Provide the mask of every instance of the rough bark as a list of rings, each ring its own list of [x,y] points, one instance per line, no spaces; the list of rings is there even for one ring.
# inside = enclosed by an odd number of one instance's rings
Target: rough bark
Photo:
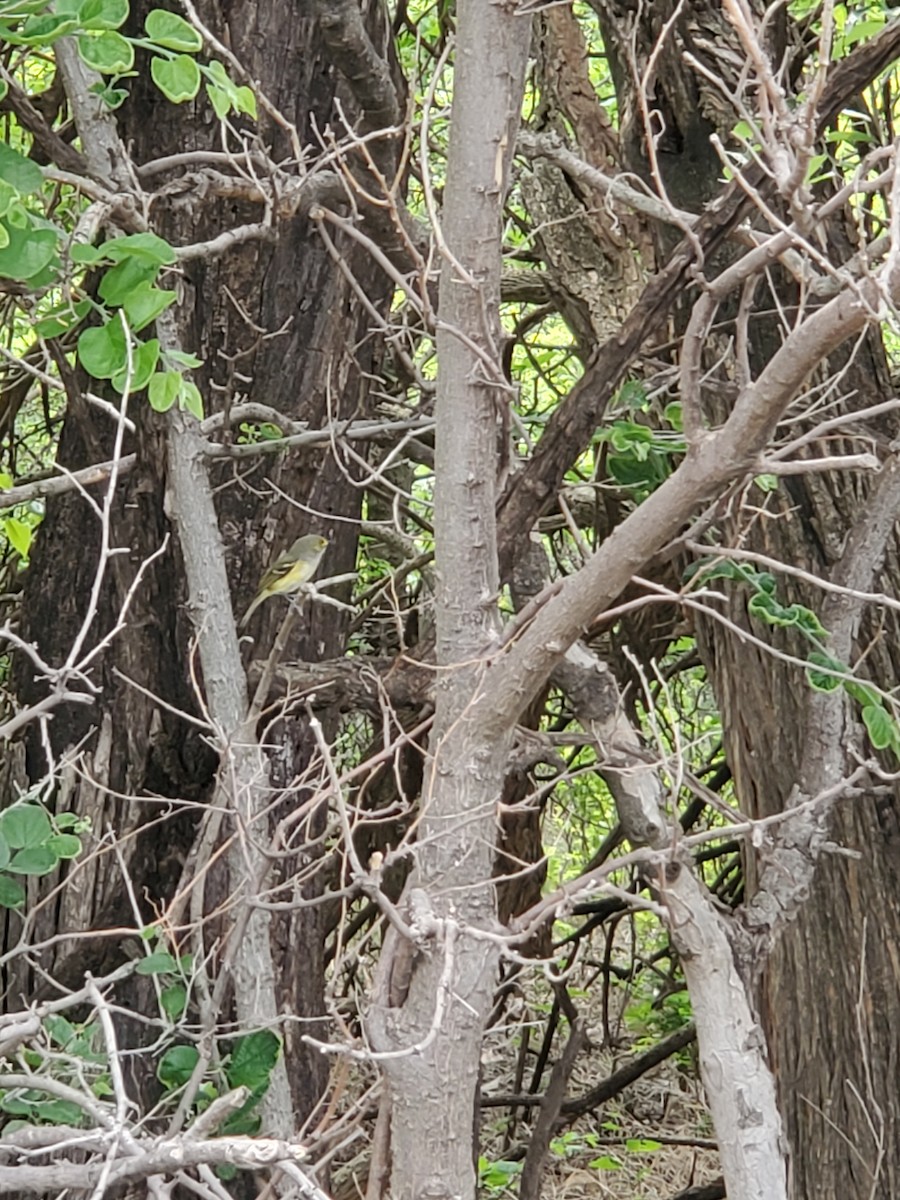
[[[898,965],[892,949],[900,933],[896,870],[897,798],[892,792],[858,796],[839,804],[818,837],[850,851],[823,855],[798,915],[773,948],[758,998],[790,1148],[792,1195],[797,1197],[886,1198],[898,1193],[900,1118],[893,1086]],[[853,768],[852,759],[833,762],[835,746],[854,745],[864,752],[864,737],[830,718],[821,744],[820,705],[797,667],[777,661],[712,621],[699,621],[700,645],[721,705],[727,752],[740,805],[754,817],[780,812],[811,766],[831,763],[830,785]],[[828,577],[848,540],[861,537],[860,508],[869,489],[866,477],[834,473],[786,480],[768,506],[775,519],[726,523],[725,541]],[[708,196],[716,164],[699,169],[695,151],[716,126],[682,57],[672,51],[705,24],[719,20],[710,5],[687,5],[654,79],[654,99],[668,115],[670,131],[660,159],[664,180],[684,206],[696,210]],[[896,677],[894,612],[863,614],[849,660],[868,648],[866,676],[889,688]],[[867,341],[842,386],[852,411],[891,396],[881,352]],[[783,582],[784,599],[822,610],[822,594],[797,579]],[[892,539],[883,571],[871,582],[871,590],[897,594],[897,551]],[[778,340],[757,320],[753,348],[753,369],[761,369]],[[761,634],[746,613],[747,594],[732,592],[726,613],[738,628]],[[722,389],[707,395],[713,420],[727,416]],[[804,655],[804,645],[775,633],[774,648]],[[643,163],[644,132],[632,129],[632,162]],[[751,897],[762,869],[751,853],[748,863]],[[833,243],[837,259],[846,257],[846,248]],[[649,55],[651,40],[645,40],[639,54]],[[603,18],[613,5],[597,4]],[[620,87],[632,90],[624,70]]]
[[[149,922],[175,892],[197,832],[197,811],[147,801],[143,797],[208,802],[212,796],[217,762],[201,732],[177,713],[200,714],[186,604],[184,546],[171,535],[167,551],[150,566],[124,629],[95,666],[100,692],[93,706],[70,705],[57,709],[45,743],[36,730],[27,737],[29,783],[45,778],[48,746],[55,758],[70,753],[73,765],[62,769],[54,803],[93,818],[94,848],[113,830],[142,908],[128,922]],[[180,322],[186,346],[205,360],[196,377],[209,413],[244,397],[261,400],[314,428],[367,410],[367,382],[376,346],[368,331],[369,313],[303,216],[282,225],[278,242],[241,244],[222,257],[192,259],[181,274]],[[246,604],[268,559],[312,519],[278,499],[267,480],[320,515],[314,525],[332,539],[327,566],[334,575],[353,567],[356,539],[353,526],[330,518],[358,516],[360,499],[331,453],[316,450],[264,458],[239,478],[226,459],[210,470],[237,612]],[[313,13],[285,19],[281,0],[264,0],[256,5],[201,6],[201,15],[215,35],[232,46],[254,80],[305,136],[332,121],[337,97],[352,114],[355,98],[323,50]],[[22,632],[51,663],[65,658],[84,612],[96,568],[97,518],[75,493],[50,500],[25,585]],[[166,481],[165,423],[143,403],[133,404],[135,467],[122,482],[112,516],[112,543],[129,551],[113,560],[91,636],[109,630],[137,568],[173,531],[163,503]],[[218,131],[204,100],[174,108],[150,85],[146,69],[132,83],[131,98],[118,115],[121,134],[135,163],[144,164],[175,150],[218,149]],[[274,998],[280,1010],[320,1020],[324,1012],[322,934],[316,907],[274,920],[273,940],[279,978]],[[128,910],[116,858],[107,851],[79,869],[79,886],[67,888],[60,908],[42,907],[32,921],[32,938],[119,926]],[[241,203],[187,197],[171,186],[153,204],[154,225],[177,246],[203,240],[234,224]],[[61,942],[44,953],[42,965],[65,986],[79,980],[87,968],[101,975],[127,953],[121,938],[98,936],[97,941]],[[109,458],[110,433],[71,395],[58,460],[71,470]],[[335,656],[342,650],[347,617],[332,608],[306,609],[292,649],[301,660]],[[294,1101],[301,1115],[310,1112],[322,1093],[328,1069],[321,1055],[300,1042],[293,1023],[285,1031],[292,1060]],[[285,785],[299,776],[312,746],[297,719],[267,732],[278,746],[273,783]],[[376,306],[388,297],[379,269],[359,246],[339,246],[349,269]],[[25,958],[9,960],[3,984],[11,1001],[35,995],[38,986]],[[258,644],[267,642],[284,612],[272,601],[253,623]],[[141,1010],[149,995],[146,982],[122,985],[120,1003]],[[17,672],[19,697],[26,704],[41,692],[26,661]],[[375,5],[366,20],[372,44],[384,47],[383,13]],[[265,138],[290,153],[286,134],[263,118]],[[5,949],[19,937],[20,918],[6,913]],[[208,898],[213,905],[228,891],[225,879],[212,876]],[[138,29],[152,4],[134,4],[131,20]],[[150,186],[172,184],[177,172],[152,175]],[[202,597],[193,596],[193,618],[203,621]],[[298,942],[306,948],[302,960],[292,952]],[[259,216],[248,204],[245,219]]]
[[[499,954],[494,890],[490,881],[494,854],[496,805],[501,795],[512,726],[499,738],[484,729],[481,655],[498,639],[496,525],[497,442],[509,397],[502,370],[499,320],[501,217],[519,114],[531,21],[506,7],[465,0],[457,6],[458,31],[447,182],[441,235],[443,256],[439,303],[435,518],[436,560],[436,709],[423,790],[415,867],[405,893],[405,911],[419,944],[407,948],[417,954],[401,993],[391,995],[390,968],[400,960],[403,935],[392,929],[379,969],[381,980],[369,1019],[370,1034],[383,1059],[391,1100],[392,1155],[391,1194],[398,1200],[473,1200],[476,1187],[471,1138],[484,1023],[488,1017]]]

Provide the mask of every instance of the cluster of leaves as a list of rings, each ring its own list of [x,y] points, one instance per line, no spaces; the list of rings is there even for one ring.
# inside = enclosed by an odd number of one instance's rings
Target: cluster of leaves
[[[248,1087],[250,1095],[240,1110],[232,1115],[223,1126],[222,1132],[228,1134],[253,1134],[259,1129],[259,1118],[255,1111],[269,1084],[271,1074],[281,1051],[281,1041],[272,1031],[258,1031],[234,1040],[228,1055],[223,1058],[218,1071],[209,1073],[201,1082],[197,1090],[195,1110],[199,1115],[223,1092],[240,1087]],[[191,982],[195,968],[192,954],[175,955],[160,945],[140,961],[135,969],[137,974],[155,978],[159,981],[158,997],[161,1010],[166,1019],[176,1025],[185,1015],[189,1002]],[[161,1056],[157,1068],[157,1077],[167,1095],[174,1097],[190,1082],[200,1061],[200,1053],[194,1043],[178,1042],[169,1046]],[[160,933],[154,925],[141,932],[145,940],[156,939]]]
[[[661,423],[649,418],[651,404],[644,384],[638,380],[629,380],[618,390],[613,410],[623,414],[615,417],[598,435],[596,442],[607,446],[606,461],[607,471],[614,482],[628,491],[635,501],[641,502],[669,477],[686,447],[683,435],[680,403],[672,402],[664,407]]]
[[[77,1024],[70,1021],[62,1014],[48,1014],[42,1023],[47,1039],[47,1052],[43,1053],[32,1045],[21,1052],[24,1063],[35,1075],[35,1086],[27,1089],[10,1089],[0,1093],[0,1111],[14,1118],[3,1125],[7,1133],[36,1124],[63,1124],[77,1128],[83,1126],[87,1119],[83,1110],[74,1100],[61,1098],[50,1094],[40,1086],[40,1074],[48,1072],[67,1083],[75,1075],[89,1083],[91,1094],[99,1099],[113,1094],[99,1023],[95,1020]]]
[[[201,420],[203,409],[200,392],[183,371],[202,365],[195,356],[161,348],[157,338],[141,339],[135,335],[155,321],[175,299],[175,292],[156,286],[159,273],[177,262],[174,248],[151,232],[113,238],[97,248],[75,240],[64,222],[49,220],[37,200],[45,185],[44,172],[31,158],[10,145],[0,145],[0,273],[43,302],[35,331],[42,338],[60,337],[93,314],[100,323],[80,334],[77,350],[79,364],[96,380],[110,380],[115,390],[137,392],[147,388],[151,407],[163,413],[176,404]],[[44,0],[24,0],[20,3],[0,3],[0,38],[36,61],[43,61],[61,37],[72,37],[86,66],[104,76],[93,88],[111,109],[120,105],[128,93],[116,84],[133,75],[136,48],[151,53],[150,73],[159,90],[174,104],[195,99],[204,81],[208,99],[220,121],[234,112],[256,118],[256,101],[251,88],[234,83],[222,62],[197,62],[204,40],[182,16],[156,8],[145,17],[144,36],[127,36],[119,30],[129,16],[129,0],[59,0],[50,13]],[[78,293],[72,279],[85,269],[103,273],[96,290],[98,298]]]
[[[15,876],[42,876],[51,873],[62,861],[75,858],[83,850],[79,834],[85,830],[87,824],[73,813],[60,813],[52,819],[41,806],[30,803],[19,803],[0,812],[0,907],[19,908],[24,905],[26,898],[25,889]]]
[[[75,1099],[59,1098],[41,1087],[41,1075],[48,1074],[71,1085],[89,1082],[90,1094],[99,1099],[113,1095],[107,1055],[97,1020],[75,1025],[60,1013],[44,1018],[43,1026],[48,1042],[45,1054],[32,1046],[22,1051],[24,1063],[34,1074],[34,1087],[0,1090],[0,1111],[13,1119],[3,1125],[7,1132],[26,1127],[45,1124],[87,1127],[91,1119]],[[201,1082],[194,1111],[202,1113],[222,1092],[247,1087],[251,1094],[242,1108],[223,1123],[220,1132],[224,1135],[252,1134],[258,1131],[260,1119],[255,1110],[268,1085],[272,1070],[280,1052],[280,1041],[270,1031],[257,1031],[234,1041],[219,1074],[223,1086],[219,1086],[210,1078]],[[158,1065],[157,1076],[167,1095],[174,1099],[191,1078],[199,1059],[199,1052],[192,1045],[175,1045],[163,1054]]]
[[[588,1169],[607,1172],[621,1170],[624,1164],[621,1155],[602,1149],[601,1135],[590,1131],[584,1132],[570,1130],[550,1140],[550,1151],[554,1158],[561,1160],[591,1156],[585,1165]],[[483,1156],[478,1160],[479,1187],[491,1195],[514,1194],[514,1184],[523,1171],[523,1162],[505,1159],[490,1160]],[[661,1149],[661,1143],[652,1139],[642,1138],[622,1138],[623,1152],[629,1155],[644,1155],[653,1153]],[[619,1132],[617,1124],[613,1121],[605,1121],[602,1127],[614,1136]]]
[[[252,1135],[259,1131],[260,1118],[256,1110],[269,1085],[271,1075],[281,1051],[281,1042],[273,1032],[263,1030],[235,1039],[229,1055],[222,1062],[219,1082],[211,1075],[202,1082],[197,1092],[196,1111],[200,1114],[222,1093],[244,1086],[251,1093],[243,1106],[223,1123],[220,1132],[224,1135]],[[200,1060],[200,1054],[195,1045],[184,1043],[170,1047],[161,1057],[157,1070],[157,1076],[167,1093],[175,1095],[189,1083]]]
[[[563,1159],[592,1153],[601,1147],[601,1135],[588,1131],[584,1133],[572,1130],[565,1133],[550,1141],[551,1154]],[[607,1152],[603,1152],[594,1157],[586,1164],[589,1169],[604,1171],[616,1171],[622,1169],[623,1163],[618,1155]],[[622,1143],[627,1154],[646,1154],[658,1151],[661,1147],[661,1143],[647,1138],[625,1138]],[[605,1121],[602,1128],[613,1134],[618,1134],[619,1130],[616,1121]]]
[[[135,51],[140,48],[151,53],[150,74],[157,87],[173,104],[195,99],[205,79],[207,95],[220,120],[232,111],[256,117],[256,100],[251,88],[234,84],[221,62],[198,63],[193,56],[202,50],[203,40],[199,32],[181,16],[163,9],[154,9],[145,18],[144,37],[127,36],[119,31],[129,17],[129,0],[57,0],[50,13],[45,0],[20,0],[0,5],[0,37],[10,45],[31,48],[36,52],[48,50],[62,37],[73,36],[84,65],[101,75],[117,81],[134,75]],[[119,106],[128,93],[105,80],[93,88],[111,109]]]
[[[75,1100],[60,1100],[41,1087],[41,1075],[48,1075],[77,1087],[89,1086],[91,1095],[98,1098],[112,1095],[107,1055],[97,1020],[74,1024],[61,1014],[50,1014],[41,1021],[46,1041],[43,1050],[35,1039],[22,1051],[24,1063],[35,1075],[33,1088],[0,1090],[0,1110],[16,1119],[7,1128],[37,1123],[83,1126],[91,1120]],[[211,1068],[199,1085],[193,1107],[195,1113],[203,1112],[221,1093],[245,1086],[250,1093],[244,1105],[223,1123],[223,1134],[251,1134],[257,1132],[260,1119],[255,1110],[269,1085],[271,1074],[281,1051],[280,1039],[270,1031],[257,1031],[235,1039],[214,1072]],[[30,867],[41,867],[49,861],[50,852],[73,851],[78,839],[72,835],[46,835],[46,825],[34,814],[46,815],[34,805],[22,805],[0,815],[0,846],[5,838],[29,843],[17,852]],[[192,955],[176,956],[157,948],[137,963],[136,974],[158,978],[159,1007],[167,1020],[177,1024],[185,1014],[194,967]],[[156,1070],[165,1098],[175,1101],[196,1070],[201,1055],[194,1044],[179,1041],[163,1051]],[[158,937],[155,926],[143,931],[146,939]]]
[[[156,411],[165,412],[176,403],[199,419],[203,417],[202,397],[195,384],[183,376],[182,369],[199,367],[202,361],[192,355],[172,349],[161,350],[158,337],[142,341],[134,336],[157,319],[175,300],[176,292],[155,286],[162,267],[174,264],[176,256],[171,246],[155,234],[149,232],[115,238],[98,246],[75,246],[72,250],[73,261],[92,267],[109,266],[99,283],[98,294],[108,307],[102,324],[85,329],[78,338],[78,358],[85,370],[96,379],[109,379],[118,392],[147,390],[150,404]],[[166,370],[156,370],[161,358]]]
[[[807,680],[814,690],[827,693],[843,688],[859,707],[861,718],[875,750],[889,750],[900,760],[900,725],[890,708],[887,698],[872,685],[853,676],[852,668],[829,653],[826,648],[828,632],[814,611],[801,604],[783,604],[777,596],[777,580],[771,573],[757,570],[746,564],[726,560],[708,564],[700,564],[693,569],[693,579],[705,583],[720,579],[730,580],[747,586],[751,593],[747,608],[751,617],[770,626],[796,630],[813,648],[807,655]]]

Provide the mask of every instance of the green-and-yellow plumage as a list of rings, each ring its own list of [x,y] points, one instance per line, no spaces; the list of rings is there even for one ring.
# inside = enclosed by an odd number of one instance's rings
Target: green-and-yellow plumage
[[[289,595],[296,592],[313,577],[329,544],[327,539],[319,535],[308,534],[299,538],[285,551],[278,556],[263,575],[257,594],[246,611],[238,628],[243,629],[258,606],[273,594]]]

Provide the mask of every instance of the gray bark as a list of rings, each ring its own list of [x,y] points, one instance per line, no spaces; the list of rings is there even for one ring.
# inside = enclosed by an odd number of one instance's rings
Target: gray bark
[[[443,256],[439,306],[435,516],[437,677],[435,722],[422,795],[415,868],[405,898],[422,934],[405,993],[391,997],[388,981],[392,953],[386,947],[380,969],[381,985],[368,1024],[376,1048],[393,1056],[383,1061],[391,1095],[393,1169],[390,1188],[395,1200],[473,1198],[476,1190],[471,1137],[483,1026],[488,1014],[499,953],[495,899],[490,879],[494,854],[496,805],[502,790],[512,724],[498,736],[485,730],[482,654],[498,640],[496,524],[497,445],[510,395],[501,370],[499,316],[501,217],[519,112],[530,33],[530,18],[514,15],[508,6],[465,0],[457,8],[458,31],[447,185],[444,199]],[[399,935],[391,931],[397,958]]]

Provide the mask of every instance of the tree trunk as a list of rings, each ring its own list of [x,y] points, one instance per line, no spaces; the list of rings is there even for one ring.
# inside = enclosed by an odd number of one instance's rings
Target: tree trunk
[[[530,20],[505,6],[462,0],[457,7],[458,37],[442,235],[443,247],[437,338],[439,369],[436,414],[435,497],[437,702],[422,795],[414,872],[406,888],[403,908],[409,932],[392,929],[379,966],[379,985],[368,1023],[374,1045],[382,1054],[391,1102],[392,1196],[397,1200],[475,1200],[476,1182],[472,1135],[483,1031],[490,1009],[500,952],[492,872],[496,839],[496,807],[502,795],[513,728],[497,739],[485,732],[482,658],[499,639],[496,527],[497,447],[509,401],[502,365],[499,313],[502,213],[518,122],[530,36]]]
[[[900,937],[900,892],[895,864],[899,830],[897,793],[889,788],[884,794],[844,799],[833,812],[828,837],[837,849],[820,860],[808,899],[774,946],[758,995],[759,1014],[765,1029],[790,1149],[792,1196],[828,1200],[885,1200],[900,1193],[900,1104],[894,1087],[900,965],[892,949]],[[779,662],[712,620],[697,620],[699,645],[720,703],[727,754],[740,807],[753,817],[781,812],[804,769],[815,698],[800,667]],[[713,131],[725,136],[737,118],[685,61],[686,49],[702,58],[697,34],[724,47],[734,36],[721,14],[703,2],[684,5],[654,70],[649,101],[666,118],[657,161],[672,200],[697,213],[715,189],[722,167],[708,145]],[[724,522],[722,542],[755,551],[827,578],[847,542],[862,536],[869,477],[832,472],[784,479],[763,520]],[[870,611],[864,617],[853,647],[854,657],[867,651],[864,676],[889,691],[898,675],[896,617],[893,610]],[[849,411],[888,399],[892,393],[879,340],[868,338],[840,385]],[[772,640],[775,649],[806,657],[806,644],[752,622],[747,613],[747,593],[733,591],[726,614],[737,627]],[[750,364],[757,373],[779,342],[774,325],[756,317]],[[778,590],[785,604],[799,602],[821,612],[823,592],[782,577]],[[638,122],[622,131],[632,168],[648,176],[645,133]],[[900,579],[897,543],[892,540],[884,568],[869,589],[896,596]],[[641,24],[638,61],[646,62],[662,25],[675,12],[675,5],[660,5],[650,26]],[[612,49],[627,26],[627,13],[610,14],[615,5],[599,0],[596,6]],[[714,423],[728,416],[729,381],[708,384],[707,411]],[[619,97],[627,112],[639,111],[622,48],[617,50]],[[710,364],[726,344],[721,333],[710,346]],[[751,898],[756,874],[752,852],[746,865]],[[864,736],[857,725],[850,742],[866,754]],[[891,417],[879,433],[888,441],[897,434]],[[789,289],[778,298],[781,306],[795,303]],[[784,46],[784,30],[774,27],[771,37]],[[707,64],[720,73],[725,56]],[[757,308],[764,311],[768,297],[756,296]],[[848,753],[843,772],[852,770],[853,756]]]
[[[92,930],[97,936],[52,942],[40,965],[65,987],[112,968],[130,952],[117,927],[150,924],[173,898],[213,789],[217,763],[203,733],[177,714],[201,716],[180,549],[166,512],[165,422],[142,401],[131,403],[137,466],[121,483],[112,514],[112,544],[128,551],[113,559],[90,635],[97,640],[111,628],[138,567],[169,538],[165,552],[148,567],[121,631],[97,661],[93,680],[100,688],[94,704],[58,707],[51,722],[27,735],[27,784],[49,779],[49,802],[92,820],[91,856],[56,906],[30,904],[32,942]],[[209,415],[242,400],[264,402],[313,429],[370,411],[366,378],[380,352],[369,315],[348,275],[376,307],[390,299],[382,271],[357,244],[338,245],[349,272],[340,272],[313,225],[301,214],[282,227],[277,241],[239,244],[220,257],[202,255],[183,268],[179,316],[189,349],[205,360],[195,377]],[[210,471],[229,562],[235,613],[243,612],[269,559],[307,528],[331,539],[324,570],[335,575],[354,567],[361,492],[347,483],[355,468],[323,449],[257,457],[248,470],[224,457]],[[260,4],[201,6],[201,16],[218,39],[230,44],[260,88],[304,135],[336,120],[336,100],[351,117],[359,108],[322,42],[314,10],[287,17],[283,0],[261,0]],[[65,660],[88,604],[97,559],[98,522],[89,505],[75,493],[49,502],[26,579],[21,632],[51,664]],[[279,1010],[306,1020],[284,1027],[295,1106],[301,1118],[313,1111],[327,1080],[327,1062],[298,1037],[324,1018],[323,940],[318,907],[301,907],[272,921]],[[184,150],[218,150],[219,130],[205,99],[175,107],[161,96],[143,69],[118,115],[120,131],[138,165]],[[260,213],[248,201],[216,200],[180,185],[153,203],[154,227],[176,246],[199,242]],[[267,728],[272,786],[288,788],[273,821],[305,798],[291,782],[301,777],[313,746],[304,718],[285,717]],[[111,435],[93,411],[70,401],[57,459],[70,470],[110,457]],[[290,649],[301,660],[334,657],[343,650],[347,619],[337,608],[306,605]],[[44,989],[24,956],[10,960],[3,983],[9,1004],[32,998]],[[266,650],[285,612],[284,600],[272,600],[253,619],[254,655]],[[149,979],[122,986],[116,1001],[139,1012],[154,1004]],[[41,693],[28,663],[19,659],[16,684],[23,705]],[[292,153],[288,137],[262,114],[263,136],[277,156]],[[384,12],[375,4],[366,19],[373,42],[386,55]],[[208,906],[216,906],[231,886],[219,870],[206,882]],[[18,915],[7,913],[4,950],[14,947],[22,926]],[[138,30],[152,4],[135,3],[130,20]],[[126,871],[140,911],[132,911],[124,888]],[[150,175],[154,189],[179,172]],[[279,869],[288,878],[298,863],[286,860]],[[309,900],[320,885],[314,882],[304,889]],[[311,839],[317,829],[315,814],[307,825]]]

